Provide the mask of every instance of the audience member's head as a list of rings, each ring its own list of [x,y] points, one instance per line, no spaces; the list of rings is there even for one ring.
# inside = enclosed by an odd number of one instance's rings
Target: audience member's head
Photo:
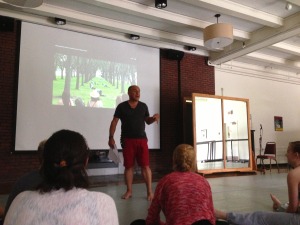
[[[44,146],[47,140],[46,139],[44,140],[39,143],[37,151],[38,153],[38,154],[39,161],[42,165],[43,159]]]
[[[42,183],[38,188],[41,192],[49,192],[52,190],[57,190],[61,188],[65,189],[67,191],[75,187],[84,188],[88,187],[88,177],[85,169],[88,159],[89,151],[88,146],[84,137],[79,133],[74,131],[66,130],[61,130],[54,133],[46,142],[44,146],[43,161],[41,172],[44,181]]]
[[[289,145],[290,150],[296,153],[299,153],[300,155],[300,141],[293,141],[295,142],[290,142]]]
[[[173,153],[173,168],[175,171],[186,172],[191,171],[195,171],[196,167],[196,161],[194,148],[190,145],[186,144],[179,144],[175,149]]]

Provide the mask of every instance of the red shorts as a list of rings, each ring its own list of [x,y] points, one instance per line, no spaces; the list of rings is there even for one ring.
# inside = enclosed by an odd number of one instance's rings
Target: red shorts
[[[125,138],[124,141],[123,155],[124,159],[124,167],[126,168],[130,168],[134,167],[135,163],[135,159],[136,160],[138,165],[141,167],[149,166],[149,152],[147,143],[147,139],[143,138],[144,139],[137,139]]]

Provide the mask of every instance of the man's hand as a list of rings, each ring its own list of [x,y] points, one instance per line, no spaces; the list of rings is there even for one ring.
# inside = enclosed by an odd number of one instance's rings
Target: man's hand
[[[108,146],[109,144],[110,148],[114,148],[115,142],[115,141],[113,137],[109,137]]]
[[[159,114],[154,114],[152,117],[154,121],[153,122],[157,121],[156,122],[158,123],[160,116]]]

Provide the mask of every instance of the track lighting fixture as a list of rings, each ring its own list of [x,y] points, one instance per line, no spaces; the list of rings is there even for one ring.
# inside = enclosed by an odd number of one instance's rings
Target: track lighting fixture
[[[167,7],[167,0],[155,0],[155,7],[159,9],[162,9]]]
[[[130,39],[133,40],[139,40],[140,38],[140,36],[139,35],[131,34],[130,35]]]
[[[57,16],[55,19],[55,23],[58,25],[65,25],[66,24],[66,20],[65,19],[57,18]]]

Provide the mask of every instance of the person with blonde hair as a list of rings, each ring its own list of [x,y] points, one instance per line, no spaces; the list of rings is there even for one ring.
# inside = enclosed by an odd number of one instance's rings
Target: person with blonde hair
[[[155,225],[159,224],[172,225],[190,225],[197,221],[205,222],[202,224],[209,224],[213,225],[216,223],[215,219],[211,188],[207,180],[202,176],[196,173],[196,155],[193,147],[187,144],[180,144],[175,149],[173,153],[173,172],[163,177],[158,183],[154,195],[154,197],[149,208],[146,220],[146,225]],[[166,222],[161,221],[160,216],[161,211],[165,214]]]

